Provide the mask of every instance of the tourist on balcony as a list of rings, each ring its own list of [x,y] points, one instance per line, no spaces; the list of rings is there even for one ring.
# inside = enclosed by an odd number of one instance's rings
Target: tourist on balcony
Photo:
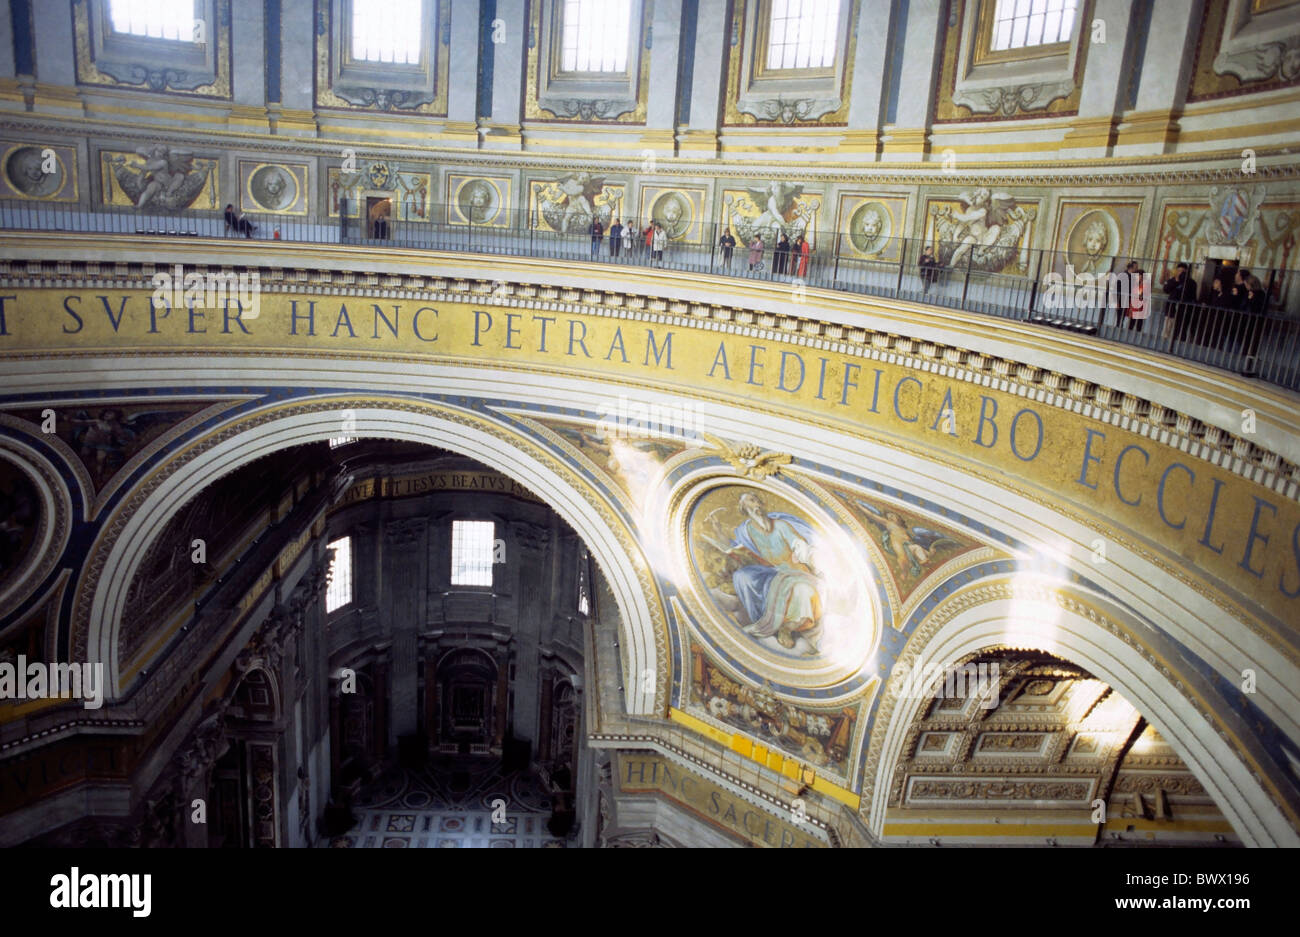
[[[591,257],[598,257],[604,233],[603,226],[598,218],[594,218],[589,230],[591,237]]]
[[[622,247],[624,252],[630,260],[632,253],[634,222],[631,221],[622,228]]]
[[[1174,341],[1185,341],[1190,331],[1194,332],[1194,306],[1196,298],[1195,284],[1189,275],[1187,263],[1179,263],[1176,267],[1176,275],[1166,280],[1162,287],[1169,301],[1169,314],[1175,322]]]
[[[811,248],[809,243],[801,232],[797,238],[793,248],[794,255],[797,259],[797,276],[802,279],[806,277],[810,260]]]
[[[749,245],[748,262],[748,270],[753,271],[761,264],[765,248],[764,242],[759,234],[756,234]]]
[[[225,227],[225,231],[228,232],[232,229],[238,230],[237,226],[238,220],[238,216],[235,211],[232,204],[228,203],[224,211]]]
[[[609,245],[611,257],[615,259],[619,258],[622,243],[623,226],[616,217],[609,230]]]
[[[729,268],[732,261],[734,248],[736,244],[736,238],[731,234],[730,228],[726,228],[719,242],[721,249],[723,265]]]
[[[644,248],[646,255],[651,255],[653,248],[654,223],[650,221],[647,225],[643,233],[644,243]]]
[[[786,274],[788,264],[790,248],[790,241],[783,231],[774,250],[773,269],[773,276],[781,276]]]
[[[923,286],[923,296],[927,294],[929,290],[936,280],[938,275],[939,262],[934,254],[932,246],[925,245],[918,261],[920,276]]]
[[[1114,324],[1116,328],[1123,327],[1127,318],[1131,297],[1131,285],[1134,280],[1139,264],[1131,259],[1126,265],[1124,275],[1120,277],[1113,292],[1108,289],[1108,300],[1113,303],[1113,307],[1115,311],[1115,320]]]
[[[1135,278],[1131,292],[1128,311],[1127,328],[1141,332],[1145,320],[1149,317],[1150,297],[1150,285],[1144,269],[1139,267],[1134,271]]]
[[[1206,304],[1212,308],[1217,309],[1225,309],[1230,307],[1231,298],[1228,293],[1224,288],[1222,278],[1216,276],[1213,280],[1211,288],[1207,296]]]
[[[661,224],[655,223],[652,235],[652,240],[653,260],[657,263],[662,264],[663,258],[663,254],[667,239],[666,231]]]

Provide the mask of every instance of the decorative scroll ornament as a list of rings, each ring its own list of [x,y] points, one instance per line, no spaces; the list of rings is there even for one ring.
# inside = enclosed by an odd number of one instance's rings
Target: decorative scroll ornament
[[[1045,109],[1056,100],[1067,97],[1075,90],[1071,80],[980,89],[958,89],[952,96],[953,103],[966,107],[976,114],[1000,114],[1004,116],[1011,116],[1017,113]]]
[[[841,102],[837,99],[826,99],[804,98],[788,99],[778,98],[738,103],[737,108],[740,112],[749,114],[760,121],[773,122],[790,125],[798,121],[815,121],[826,114],[839,109]]]
[[[404,90],[367,87],[359,87],[353,88],[336,86],[332,89],[339,97],[353,105],[385,111],[404,110],[412,110],[432,102],[434,98],[430,94]]]
[[[717,450],[725,461],[729,462],[737,473],[743,476],[760,480],[780,472],[780,465],[789,464],[792,460],[792,455],[788,453],[763,453],[756,445],[746,444],[734,448],[724,440],[706,433],[700,434]]]
[[[594,120],[612,120],[635,109],[636,100],[604,99],[588,99],[568,98],[557,102],[553,107],[541,103],[544,109],[557,116],[587,121]]]
[[[1218,54],[1213,64],[1213,70],[1218,75],[1231,75],[1243,82],[1256,82],[1277,79],[1290,82],[1300,78],[1300,34],[1283,40],[1265,43],[1251,48]]]

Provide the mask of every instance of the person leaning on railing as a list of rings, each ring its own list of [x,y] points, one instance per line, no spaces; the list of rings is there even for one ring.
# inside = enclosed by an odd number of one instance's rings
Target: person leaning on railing
[[[1256,358],[1264,323],[1263,319],[1267,304],[1267,294],[1261,281],[1247,269],[1239,268],[1236,273],[1234,286],[1232,292],[1235,307],[1239,310],[1243,321],[1242,350],[1243,373],[1249,374],[1254,372]]]
[[[938,276],[939,262],[933,252],[932,246],[927,245],[923,250],[918,261],[918,266],[923,287],[923,295],[926,295]]]
[[[1194,305],[1196,298],[1195,285],[1189,274],[1189,269],[1187,263],[1178,263],[1175,275],[1164,282],[1163,290],[1169,301],[1169,317],[1175,321],[1174,341],[1185,341],[1189,333],[1195,334],[1194,321]]]
[[[732,261],[733,253],[736,243],[736,238],[731,234],[730,228],[726,228],[718,243],[721,249],[723,265],[729,267]]]

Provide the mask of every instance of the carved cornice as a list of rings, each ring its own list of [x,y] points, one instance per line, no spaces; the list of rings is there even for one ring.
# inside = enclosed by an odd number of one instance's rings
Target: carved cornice
[[[572,290],[572,302],[557,303],[545,297],[556,292],[535,284],[512,281],[406,275],[388,278],[382,288],[395,298],[437,302],[473,302],[541,310],[590,311],[637,321],[647,320],[651,301],[665,307],[665,317],[677,328],[695,327],[806,346],[823,337],[846,346],[857,346],[863,358],[888,359],[917,370],[931,371],[942,364],[949,379],[986,386],[990,379],[1046,406],[1109,422],[1127,421],[1132,431],[1164,440],[1166,445],[1269,488],[1291,500],[1300,501],[1300,465],[1224,427],[1210,426],[1190,415],[1151,400],[1049,370],[956,345],[914,339],[892,333],[852,327],[806,317],[752,311],[744,307],[659,299],[647,293]],[[153,289],[141,264],[59,261],[57,271],[47,272],[38,260],[0,260],[0,287]],[[260,281],[263,292],[371,296],[380,282],[357,284],[358,275],[346,272],[273,268],[263,271]],[[204,273],[209,266],[194,263],[192,270]],[[758,461],[773,459],[783,461],[780,455],[768,454]],[[168,356],[185,356],[185,352],[168,351]],[[275,352],[288,358],[293,352]]]
[[[916,163],[861,163],[825,161],[735,162],[704,161],[681,157],[657,162],[655,175],[663,178],[717,176],[722,180],[786,180],[817,183],[942,185],[1089,186],[1242,183],[1240,147],[1218,152],[1068,160],[1055,159],[998,161],[974,164],[963,160],[956,172],[941,172],[938,162],[922,170]],[[578,154],[515,153],[452,147],[437,148],[401,141],[409,136],[369,145],[350,139],[309,139],[229,131],[180,132],[157,127],[128,127],[119,123],[82,119],[70,124],[56,118],[10,115],[0,118],[0,135],[7,131],[22,136],[49,135],[84,141],[88,132],[115,140],[189,147],[229,147],[232,151],[335,160],[344,147],[354,151],[358,159],[391,159],[395,156],[474,171],[523,169],[566,173],[581,170],[610,174],[642,172],[642,156],[600,157]],[[1250,182],[1300,179],[1300,165],[1289,159],[1275,164],[1260,162]],[[1255,147],[1258,159],[1289,155],[1287,146]]]

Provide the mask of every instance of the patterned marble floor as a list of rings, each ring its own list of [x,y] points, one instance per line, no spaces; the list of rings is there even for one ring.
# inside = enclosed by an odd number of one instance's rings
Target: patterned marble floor
[[[396,767],[361,792],[352,811],[359,821],[346,833],[322,844],[337,848],[565,848],[567,842],[552,835],[546,827],[551,808],[551,799],[538,780],[523,772],[502,773],[499,759],[469,757],[431,759],[429,766],[417,772]],[[493,822],[494,808],[499,819],[504,804],[504,822]]]

